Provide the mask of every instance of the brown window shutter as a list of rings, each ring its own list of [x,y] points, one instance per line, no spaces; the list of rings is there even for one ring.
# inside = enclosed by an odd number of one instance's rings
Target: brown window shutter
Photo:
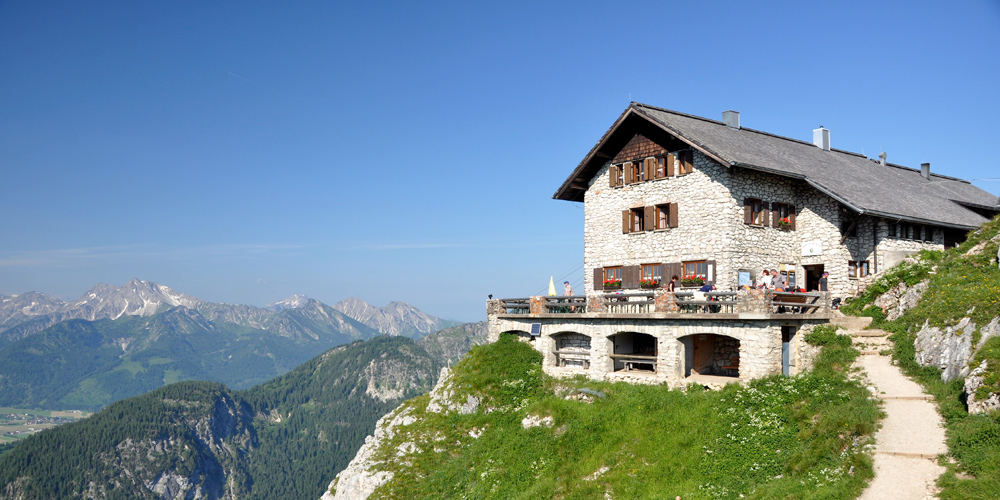
[[[636,163],[632,162],[627,164],[628,166],[628,176],[627,183],[635,183],[637,180],[637,167]]]
[[[603,288],[604,272],[604,267],[598,267],[593,270],[594,281],[593,282],[593,290],[600,290]]]
[[[707,275],[710,274],[712,279],[710,280],[706,280],[706,284],[715,285],[718,278],[718,270],[716,265],[716,261],[712,260],[706,260],[706,269]]]
[[[674,176],[674,166],[675,156],[672,154],[668,154],[666,157],[666,176],[670,177]]]
[[[761,206],[762,216],[761,218],[764,226],[766,227],[770,225],[770,219],[769,202],[761,201]]]
[[[744,198],[744,223],[748,225],[753,224],[752,204],[752,200],[749,198]]]
[[[771,212],[772,216],[772,226],[777,227],[779,227],[780,213],[778,209],[777,203],[775,203],[774,206],[774,210]]]
[[[675,263],[670,263],[666,265],[667,275],[663,277],[665,281],[669,281],[675,275],[683,279],[683,270],[682,263],[678,262]]]
[[[656,162],[655,158],[649,158],[645,160],[645,178],[647,181],[653,179],[656,168]]]
[[[678,227],[678,203],[670,203],[668,207],[668,221],[669,227],[674,228]]]
[[[631,225],[630,223],[631,219],[630,215],[631,215],[629,210],[622,210],[622,233],[629,233]]]
[[[622,271],[622,289],[634,289],[638,288],[638,284],[641,272],[641,267],[637,265],[635,266],[623,266]]]
[[[645,206],[644,209],[644,229],[648,231],[656,228],[656,211],[655,206]]]
[[[617,175],[617,167],[613,165],[609,167],[609,187],[616,187]]]
[[[795,230],[796,228],[796,219],[795,206],[789,204],[788,209],[790,225],[790,229]]]
[[[682,170],[682,174],[687,174],[693,172],[693,152],[689,150],[682,152],[681,156],[683,165]]]

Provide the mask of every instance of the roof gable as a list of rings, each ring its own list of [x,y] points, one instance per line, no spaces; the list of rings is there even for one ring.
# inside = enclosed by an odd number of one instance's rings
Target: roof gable
[[[917,170],[895,165],[882,165],[859,154],[835,149],[828,151],[822,150],[811,143],[745,128],[734,129],[721,122],[632,102],[625,111],[553,196],[558,199],[581,201],[587,185],[600,168],[612,158],[639,133],[670,149],[681,149],[685,144],[698,150],[725,166],[752,169],[803,180],[857,212],[955,227],[972,228],[986,221],[985,217],[962,206],[997,207],[997,198],[964,180],[933,174],[928,181]]]

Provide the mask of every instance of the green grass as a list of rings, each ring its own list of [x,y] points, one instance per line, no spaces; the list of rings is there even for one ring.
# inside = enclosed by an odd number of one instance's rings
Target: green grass
[[[1000,216],[970,235],[967,241],[958,247],[941,252],[921,251],[919,263],[901,265],[889,271],[862,295],[841,308],[845,313],[873,317],[872,327],[892,332],[894,362],[909,376],[920,383],[934,396],[945,422],[950,456],[955,462],[945,461],[948,471],[939,480],[942,499],[996,499],[1000,490],[1000,414],[971,415],[966,411],[963,381],[942,382],[940,369],[918,365],[915,356],[915,336],[924,324],[941,327],[956,325],[963,317],[969,317],[980,327],[988,323],[1000,313],[1000,269],[996,266],[997,243],[988,241],[1000,232]],[[901,281],[913,285],[925,279],[929,281],[929,287],[917,305],[893,321],[887,321],[881,309],[871,304],[877,296]],[[1000,392],[1000,338],[992,338],[976,353],[971,364],[974,368],[986,360],[987,368],[984,387],[977,392],[977,397],[984,398],[991,392]],[[987,241],[979,254],[965,255],[969,250]],[[980,340],[978,330],[973,335],[974,345]]]
[[[732,385],[721,391],[706,391],[696,385],[685,391],[656,386],[596,382],[583,379],[554,379],[541,373],[541,357],[534,349],[506,335],[491,345],[477,347],[455,368],[452,384],[457,402],[472,394],[482,399],[478,412],[468,415],[425,412],[430,399],[427,395],[409,401],[400,408],[419,417],[377,452],[395,476],[371,498],[532,498],[601,499],[609,491],[617,498],[751,498],[830,499],[855,497],[872,476],[871,460],[863,451],[882,413],[867,391],[844,375],[857,352],[829,328],[810,337],[825,343],[815,371],[798,377],[774,376],[752,382],[748,387]],[[565,398],[583,387],[604,392],[607,396],[588,403]],[[527,415],[552,416],[553,425],[523,429],[521,420]],[[397,458],[397,451],[411,442],[417,451]]]

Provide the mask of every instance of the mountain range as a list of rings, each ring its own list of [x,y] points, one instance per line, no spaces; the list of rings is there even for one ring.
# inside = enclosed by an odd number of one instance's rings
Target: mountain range
[[[457,324],[428,315],[410,305],[396,302],[380,309],[353,298],[331,306],[299,294],[263,307],[207,302],[156,283],[134,279],[120,287],[100,283],[75,301],[67,302],[36,292],[0,297],[0,406],[27,406],[49,409],[73,408],[95,410],[111,402],[182,380],[212,380],[241,390],[284,373],[328,348],[381,335],[424,336],[435,328]]]

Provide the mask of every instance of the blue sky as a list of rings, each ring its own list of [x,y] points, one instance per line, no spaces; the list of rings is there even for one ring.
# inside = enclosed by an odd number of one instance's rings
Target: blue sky
[[[133,277],[159,282],[207,301],[262,305],[298,292],[330,303],[353,295],[380,306],[393,299],[411,303],[432,314],[459,320],[482,320],[486,295],[523,296],[544,290],[550,275],[582,284],[583,222],[581,205],[551,199],[551,195],[631,100],[716,119],[727,109],[740,110],[743,126],[806,140],[820,124],[831,130],[833,146],[915,167],[930,161],[935,172],[970,179],[1000,178],[996,148],[1000,101],[1000,2],[941,2],[532,2],[493,4],[482,2],[80,2],[0,1],[0,295],[36,291],[74,299],[99,281],[120,285]],[[975,185],[1000,195],[1000,181],[975,181]]]

